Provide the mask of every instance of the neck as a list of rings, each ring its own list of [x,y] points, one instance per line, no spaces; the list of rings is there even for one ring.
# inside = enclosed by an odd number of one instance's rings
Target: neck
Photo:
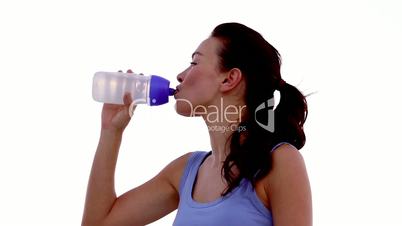
[[[222,130],[226,130],[228,126],[218,125],[208,125],[210,140],[212,151],[212,166],[220,169],[222,167],[223,163],[230,151],[230,141],[229,139],[232,132],[233,131],[224,131]]]
[[[232,133],[236,131],[243,113],[244,114],[245,105],[234,101],[230,101],[226,99],[221,98],[218,102],[213,105],[215,107],[210,107],[206,115],[203,115],[204,120],[208,128],[210,139],[211,146],[212,150],[211,163],[210,167],[216,168],[220,170],[226,158],[230,151],[230,141],[229,139]]]

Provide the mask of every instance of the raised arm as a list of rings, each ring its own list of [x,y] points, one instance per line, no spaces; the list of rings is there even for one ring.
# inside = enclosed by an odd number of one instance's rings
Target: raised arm
[[[125,105],[115,105],[105,104],[102,110],[102,126],[99,143],[96,151],[88,184],[87,192],[82,222],[82,225],[89,226],[116,225],[122,226],[125,225],[144,225],[152,222],[162,217],[177,208],[179,199],[178,192],[179,181],[187,160],[189,154],[184,155],[172,162],[167,166],[156,176],[144,184],[131,190],[119,197],[116,196],[114,181],[114,176],[119,149],[124,129],[130,121],[129,110],[130,101],[125,97]]]

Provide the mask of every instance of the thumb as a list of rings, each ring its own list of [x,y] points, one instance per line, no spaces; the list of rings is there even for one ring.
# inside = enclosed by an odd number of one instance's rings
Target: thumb
[[[137,106],[133,101],[130,93],[126,93],[123,98],[123,99],[124,104],[127,108],[128,106],[129,116],[132,117]]]

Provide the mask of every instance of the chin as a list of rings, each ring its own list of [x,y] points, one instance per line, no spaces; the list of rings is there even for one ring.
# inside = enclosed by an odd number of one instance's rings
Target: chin
[[[191,117],[194,116],[194,106],[189,100],[185,99],[178,99],[180,98],[176,99],[175,108],[177,113],[183,116]]]
[[[187,103],[176,102],[175,107],[176,112],[180,115],[188,117],[194,116],[193,113],[191,106],[192,105],[185,104]]]

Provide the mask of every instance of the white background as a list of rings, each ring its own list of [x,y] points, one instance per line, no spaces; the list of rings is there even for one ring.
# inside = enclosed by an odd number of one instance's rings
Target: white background
[[[189,65],[192,53],[219,23],[232,21],[241,22],[257,30],[281,52],[283,59],[282,75],[286,81],[299,87],[305,94],[317,92],[308,98],[309,114],[306,126],[307,142],[302,151],[307,165],[312,187],[315,225],[323,226],[338,225],[402,225],[401,147],[401,91],[402,61],[402,8],[398,0],[372,1],[239,1],[49,1],[42,0],[32,1],[0,1],[0,225],[80,225],[87,181],[99,134],[101,104],[91,99],[91,85],[93,73],[100,70],[113,71],[130,69],[148,74],[159,74],[171,80],[173,86],[177,86],[176,75]],[[119,194],[141,184],[153,176],[173,159],[189,151],[210,149],[206,127],[199,118],[186,118],[176,115],[172,101],[166,105],[158,107],[140,106],[126,131],[122,145],[116,173],[116,187]],[[151,225],[172,225],[174,213]]]

